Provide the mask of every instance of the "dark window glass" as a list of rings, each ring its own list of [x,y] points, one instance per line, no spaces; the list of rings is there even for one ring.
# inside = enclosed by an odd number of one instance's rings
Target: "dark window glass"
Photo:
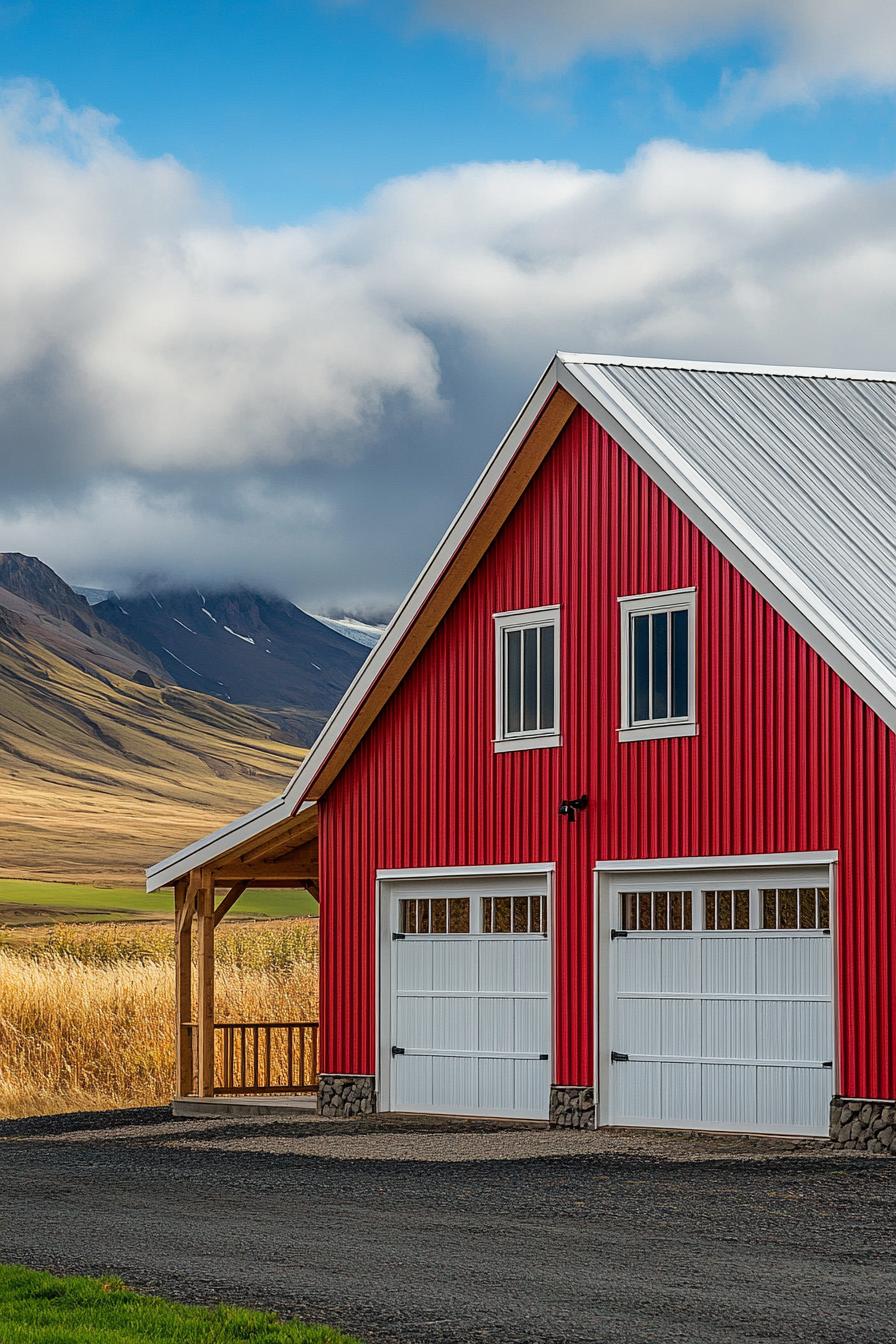
[[[470,913],[470,903],[468,898],[453,898],[448,901],[449,915],[449,932],[454,933],[469,933]]]
[[[435,899],[430,902],[430,933],[443,933],[447,932],[447,900]]]
[[[829,893],[827,888],[820,888],[818,892],[819,898],[818,927],[822,929],[828,929],[830,926],[830,914]]]
[[[649,695],[650,681],[649,637],[650,620],[649,616],[634,616],[632,620],[631,636],[632,648],[632,717],[635,722],[647,721],[650,717],[650,699]]]
[[[492,926],[491,931],[496,933],[511,932],[511,897],[498,897],[493,899],[492,914]]]
[[[512,920],[512,928],[514,932],[528,932],[529,906],[529,898],[525,896],[513,897]]]
[[[555,632],[553,626],[542,626],[540,630],[540,719],[539,728],[550,729],[554,728],[555,701],[554,678],[554,644]]]
[[[689,613],[686,609],[671,612],[671,670],[672,676],[671,713],[672,717],[686,717],[689,712]]]
[[[734,927],[738,930],[746,930],[750,928],[750,896],[748,890],[739,890],[735,892],[735,920]]]
[[[505,632],[505,733],[518,733],[521,728],[521,653],[522,633],[519,629]]]
[[[778,928],[792,930],[798,929],[798,894],[796,889],[778,889]]]
[[[538,628],[528,628],[523,631],[523,731],[533,731],[538,729],[538,696],[537,691],[538,669]]]
[[[668,613],[658,613],[652,616],[653,703],[651,717],[655,719],[664,719],[668,717],[668,632],[669,620]]]

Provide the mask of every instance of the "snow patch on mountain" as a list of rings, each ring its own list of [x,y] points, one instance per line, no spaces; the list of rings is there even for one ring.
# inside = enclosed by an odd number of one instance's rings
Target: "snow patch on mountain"
[[[337,618],[315,615],[315,619],[329,628],[368,648],[374,647],[379,641],[385,630],[385,625],[373,625],[349,617]]]

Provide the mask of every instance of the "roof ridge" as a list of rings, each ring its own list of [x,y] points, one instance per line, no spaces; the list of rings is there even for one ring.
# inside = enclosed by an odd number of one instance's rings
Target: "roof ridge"
[[[796,377],[849,381],[896,382],[896,372],[883,370],[863,370],[809,366],[734,363],[665,358],[591,354],[557,351],[557,358],[565,365],[590,365],[610,367],[616,366],[641,368],[672,369],[763,376]]]

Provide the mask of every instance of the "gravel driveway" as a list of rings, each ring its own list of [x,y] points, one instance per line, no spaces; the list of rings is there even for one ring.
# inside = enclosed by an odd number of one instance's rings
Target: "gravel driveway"
[[[0,1123],[0,1259],[63,1271],[116,1272],[131,1285],[193,1302],[233,1301],[334,1323],[370,1341],[460,1342],[679,1341],[688,1344],[776,1340],[876,1344],[896,1342],[896,1160],[839,1154],[817,1144],[626,1133],[559,1133],[529,1126],[381,1118],[373,1122],[250,1119],[174,1120],[160,1109]]]

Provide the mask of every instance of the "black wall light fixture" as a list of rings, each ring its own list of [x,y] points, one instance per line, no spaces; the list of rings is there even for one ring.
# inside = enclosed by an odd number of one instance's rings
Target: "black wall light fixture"
[[[559,814],[564,817],[571,823],[575,823],[578,812],[582,811],[587,807],[588,801],[587,795],[584,794],[577,798],[570,800],[562,800],[559,807]]]

